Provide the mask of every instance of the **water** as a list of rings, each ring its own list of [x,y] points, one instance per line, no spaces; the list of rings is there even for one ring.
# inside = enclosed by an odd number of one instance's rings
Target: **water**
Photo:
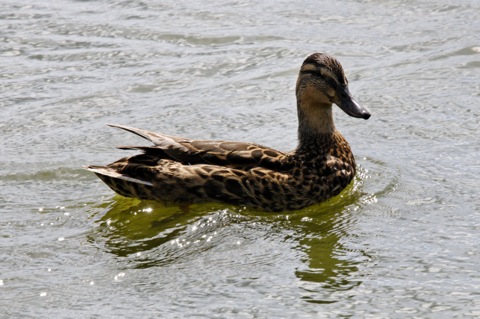
[[[476,1],[363,1],[262,2],[220,1],[207,3],[174,1],[3,1],[0,5],[0,105],[1,109],[0,202],[0,316],[7,318],[199,317],[204,318],[335,318],[339,317],[400,318],[467,318],[480,316],[479,233],[480,228],[479,169],[480,144],[478,140],[480,77],[480,4]],[[112,146],[139,143],[138,137],[104,126],[112,122],[188,137],[252,141],[288,151],[296,145],[295,81],[300,64],[310,52],[325,51],[337,57],[346,69],[353,95],[374,113],[369,121],[351,118],[335,109],[336,124],[353,148],[360,170],[354,185],[332,201],[297,212],[278,214],[261,213],[215,204],[198,206],[185,215],[176,208],[117,197],[92,174],[81,169],[84,164],[106,164],[126,154]]]

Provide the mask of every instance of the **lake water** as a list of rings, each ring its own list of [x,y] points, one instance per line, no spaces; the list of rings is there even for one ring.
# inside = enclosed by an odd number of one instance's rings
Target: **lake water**
[[[480,2],[476,0],[449,0],[268,1],[259,2],[239,1],[18,1],[8,0],[0,2],[0,135],[0,318],[309,318],[478,318],[480,314],[480,149],[479,134],[480,112]],[[337,56],[346,70],[353,96],[373,112],[369,121],[351,118],[335,108],[336,125],[353,147],[360,169],[354,184],[334,200],[296,212],[276,214],[261,213],[218,204],[196,206],[185,215],[178,208],[118,197],[82,165],[105,164],[129,154],[113,146],[143,143],[138,137],[104,125],[113,122],[186,137],[251,141],[288,151],[295,147],[297,122],[294,89],[297,73],[305,56],[318,50]]]

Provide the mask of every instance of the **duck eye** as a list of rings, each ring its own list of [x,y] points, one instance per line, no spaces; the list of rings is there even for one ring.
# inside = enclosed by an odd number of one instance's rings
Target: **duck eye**
[[[304,70],[303,73],[306,74],[315,75],[313,76],[321,77],[322,75],[319,70]]]

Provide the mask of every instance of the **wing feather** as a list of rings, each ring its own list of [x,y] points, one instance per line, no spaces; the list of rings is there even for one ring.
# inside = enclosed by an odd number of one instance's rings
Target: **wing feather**
[[[131,132],[148,140],[154,144],[154,146],[120,146],[119,149],[133,149],[140,150],[146,154],[156,156],[160,159],[171,159],[182,163],[195,164],[209,164],[222,165],[231,167],[258,166],[268,168],[279,168],[280,163],[284,163],[285,153],[253,143],[206,140],[191,140],[184,138],[155,133],[144,130],[122,125],[115,125],[111,124],[110,126],[122,129]]]

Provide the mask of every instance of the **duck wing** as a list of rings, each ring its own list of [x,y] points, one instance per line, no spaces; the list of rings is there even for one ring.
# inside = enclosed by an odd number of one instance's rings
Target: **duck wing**
[[[120,149],[135,149],[143,151],[145,154],[157,157],[157,159],[169,159],[186,164],[210,164],[235,168],[262,167],[272,169],[280,169],[285,163],[286,154],[280,151],[253,143],[236,142],[217,140],[194,140],[156,133],[140,129],[122,125],[109,125],[121,129],[131,132],[148,140],[154,144],[153,146],[121,146]]]

